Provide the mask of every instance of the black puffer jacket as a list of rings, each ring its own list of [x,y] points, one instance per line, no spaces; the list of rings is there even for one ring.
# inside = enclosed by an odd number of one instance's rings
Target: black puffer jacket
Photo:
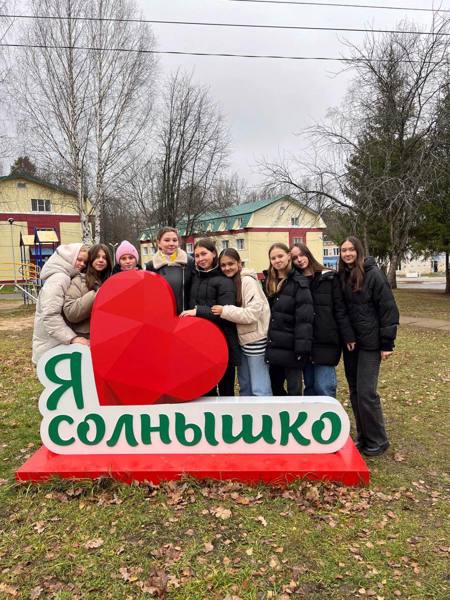
[[[158,268],[158,264],[153,260],[146,263],[146,270],[156,273],[164,277],[171,287],[174,293],[176,302],[176,308],[177,314],[188,308],[188,305],[194,269],[194,260],[191,256],[187,255],[187,263],[183,264],[163,265]]]
[[[285,367],[301,367],[307,357],[311,353],[312,345],[314,312],[312,296],[309,287],[309,281],[295,269],[292,269],[281,289],[275,294],[269,297],[269,303],[271,307],[271,316],[268,333],[268,339],[265,358],[269,364]]]
[[[372,257],[367,257],[364,262],[365,275],[362,289],[357,292],[353,292],[348,284],[344,284],[344,296],[347,306],[351,323],[354,329],[356,336],[357,347],[366,350],[374,350],[389,351],[393,350],[399,321],[399,312],[392,291],[384,274],[380,271]],[[340,276],[346,280],[350,271],[346,271]]]
[[[211,312],[211,307],[216,304],[221,305],[236,305],[236,293],[235,286],[232,280],[224,275],[218,266],[208,271],[204,271],[194,268],[190,295],[189,308],[196,308],[198,317],[205,318],[215,323],[223,332],[227,340],[229,355],[229,360],[227,364],[237,366],[240,364],[240,349],[236,326],[234,323],[222,319]]]
[[[311,280],[310,289],[312,294],[314,306],[314,328],[311,358],[312,362],[321,365],[336,366],[340,360],[342,345],[355,341],[355,334],[351,325],[344,300],[340,282],[337,272],[333,271],[316,272],[313,277],[307,278]]]

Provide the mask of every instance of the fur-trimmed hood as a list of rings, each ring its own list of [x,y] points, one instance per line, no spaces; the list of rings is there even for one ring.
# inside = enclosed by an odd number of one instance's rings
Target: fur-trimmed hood
[[[184,266],[188,264],[188,256],[186,252],[180,248],[178,248],[177,251],[170,256],[168,256],[159,251],[152,256],[151,261],[155,270],[158,270],[164,266]]]

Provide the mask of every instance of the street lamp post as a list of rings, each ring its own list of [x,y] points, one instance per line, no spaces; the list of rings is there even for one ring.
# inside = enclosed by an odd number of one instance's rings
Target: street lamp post
[[[14,282],[15,286],[17,286],[16,266],[15,259],[14,243],[13,234],[13,230],[14,218],[11,217],[7,219],[10,225],[11,245],[13,261]]]

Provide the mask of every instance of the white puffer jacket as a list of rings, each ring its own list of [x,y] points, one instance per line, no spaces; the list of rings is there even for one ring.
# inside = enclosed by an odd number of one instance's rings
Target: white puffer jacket
[[[241,273],[242,289],[242,306],[238,307],[233,305],[225,305],[220,318],[236,323],[239,340],[241,346],[263,339],[267,336],[270,318],[270,307],[261,285],[255,272],[248,269],[242,269]]]
[[[48,350],[60,344],[69,344],[76,335],[66,322],[62,314],[65,294],[70,286],[71,280],[78,272],[74,266],[82,245],[81,243],[73,243],[59,246],[42,268],[41,277],[44,283],[39,295],[36,307],[32,347],[32,360],[35,365],[41,356]]]

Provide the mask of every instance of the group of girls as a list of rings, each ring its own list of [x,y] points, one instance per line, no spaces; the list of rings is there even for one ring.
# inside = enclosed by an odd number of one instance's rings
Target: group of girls
[[[297,396],[303,392],[307,396],[336,396],[336,367],[343,351],[345,372],[357,429],[356,446],[368,456],[377,456],[389,447],[377,385],[381,359],[387,358],[393,351],[399,317],[394,298],[385,276],[377,267],[373,258],[365,256],[361,241],[349,236],[341,245],[338,271],[328,269],[316,260],[306,245],[297,244],[290,248],[279,242],[269,248],[269,266],[262,283],[254,272],[244,267],[236,249],[227,248],[219,254],[212,238],[199,239],[194,246],[194,259],[181,249],[177,230],[166,226],[157,235],[158,249],[145,268],[164,277],[173,289],[177,313],[182,318],[194,316],[207,319],[217,324],[223,332],[228,346],[228,366],[216,388],[205,395],[234,396],[236,366],[240,396]],[[99,288],[113,270],[106,246],[99,244],[89,249],[73,244],[71,248],[61,246],[42,269],[42,278],[46,281],[38,300],[33,347],[33,361],[49,347],[62,343],[89,343],[89,318],[95,296]],[[117,249],[115,271],[139,268],[137,250],[128,242],[123,242]]]
[[[110,254],[106,245],[98,243],[90,248],[79,243],[60,245],[42,268],[40,276],[44,284],[40,292],[36,307],[32,347],[32,360],[35,365],[41,356],[48,350],[60,344],[70,344],[77,343],[89,346],[90,318],[94,300],[98,290],[103,283],[111,274],[132,269],[140,269],[138,252],[134,246],[125,240],[116,249],[116,264],[113,269]]]

